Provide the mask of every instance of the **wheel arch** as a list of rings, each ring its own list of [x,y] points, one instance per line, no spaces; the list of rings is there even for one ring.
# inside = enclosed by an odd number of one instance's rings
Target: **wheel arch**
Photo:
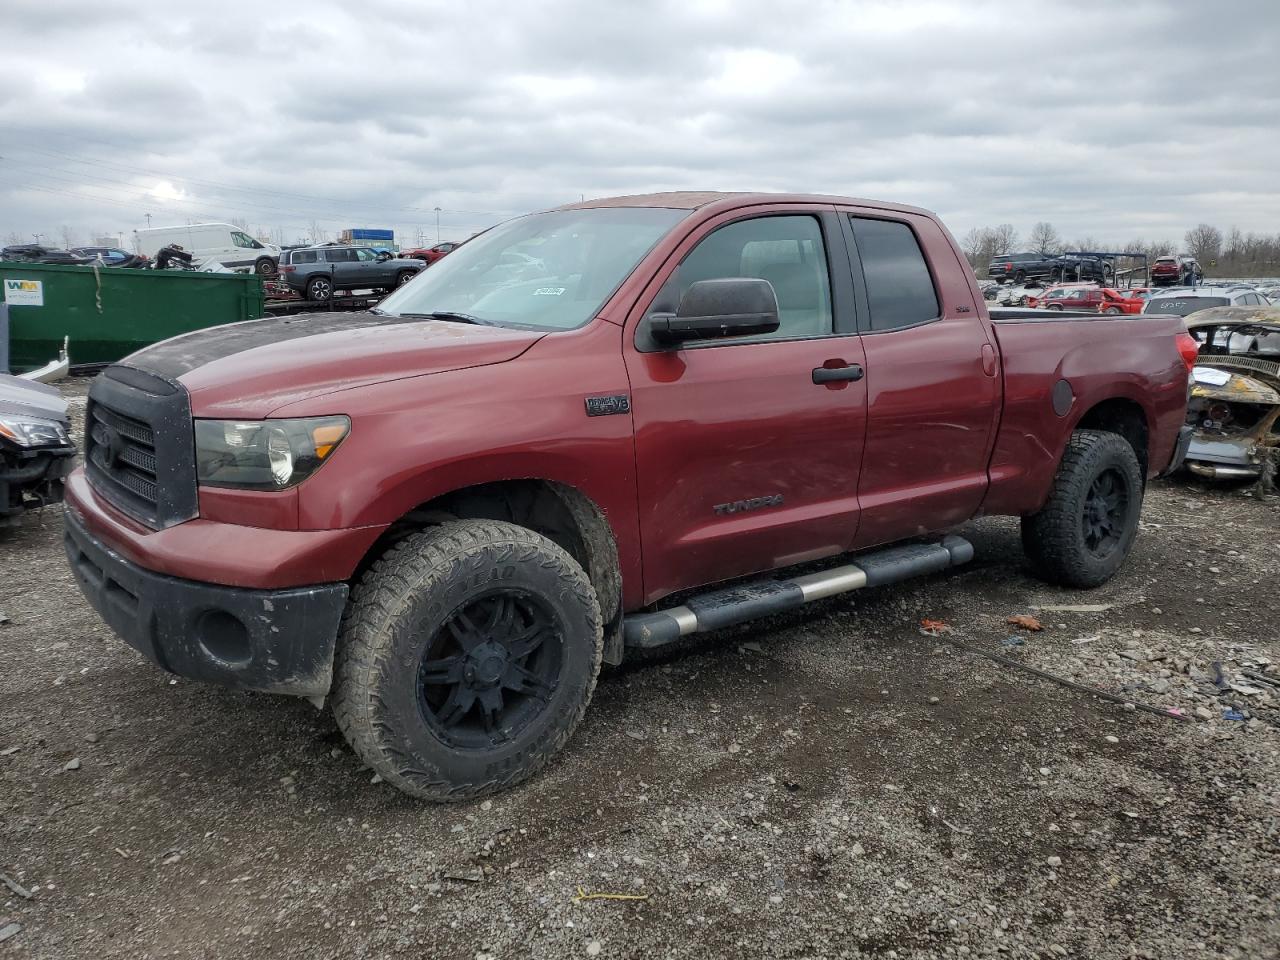
[[[352,576],[358,579],[389,547],[411,533],[452,520],[485,519],[507,521],[537,532],[563,548],[585,571],[597,595],[605,631],[605,661],[613,664],[621,662],[622,574],[617,541],[606,513],[591,497],[575,487],[559,481],[537,478],[524,478],[493,481],[464,486],[436,496],[415,506],[391,524],[366,552]]]
[[[1128,397],[1112,397],[1092,404],[1074,424],[1073,430],[1088,429],[1118,434],[1129,443],[1138,459],[1144,478],[1149,472],[1149,442],[1151,430],[1149,415],[1140,403]]]

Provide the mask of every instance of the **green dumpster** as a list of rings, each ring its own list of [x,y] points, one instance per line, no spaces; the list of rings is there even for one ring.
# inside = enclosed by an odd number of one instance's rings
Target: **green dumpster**
[[[69,338],[69,355],[72,365],[109,363],[147,345],[188,331],[262,317],[265,303],[261,279],[253,274],[221,274],[176,270],[154,270],[23,263],[0,261],[0,292],[10,311],[10,364],[14,372],[35,368],[57,357],[65,338]]]

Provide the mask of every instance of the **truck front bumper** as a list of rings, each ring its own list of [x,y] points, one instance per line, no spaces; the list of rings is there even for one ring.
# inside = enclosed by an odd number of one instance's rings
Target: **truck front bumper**
[[[93,536],[73,507],[65,511],[65,548],[73,572],[90,605],[123,640],[165,670],[189,678],[238,688],[321,698],[329,692],[336,636],[348,593],[346,582],[274,589],[233,587],[182,579],[150,571],[130,561]]]

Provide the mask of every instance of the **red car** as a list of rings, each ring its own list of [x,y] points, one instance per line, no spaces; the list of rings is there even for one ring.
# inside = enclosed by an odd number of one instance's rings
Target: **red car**
[[[1093,306],[1087,305],[1099,288],[1092,284],[1060,284],[1048,288],[1040,296],[1028,296],[1025,301],[1026,308],[1057,310],[1096,310],[1096,301]]]
[[[1185,255],[1171,256],[1157,257],[1150,269],[1151,283],[1156,286],[1181,285],[1191,283],[1199,283],[1203,278],[1203,271],[1195,258]]]
[[[918,208],[828,196],[677,193],[589,201],[507,221],[469,241],[469,256],[441,263],[383,300],[375,313],[319,313],[201,329],[145,349],[100,374],[88,393],[83,463],[67,480],[65,547],[79,587],[114,632],[166,670],[194,679],[330,702],[338,725],[361,758],[391,785],[420,798],[455,801],[499,791],[536,773],[565,745],[587,709],[603,662],[850,591],[965,564],[974,547],[953,531],[980,514],[1022,517],[1022,541],[1035,571],[1052,584],[1093,588],[1115,575],[1134,544],[1147,479],[1179,466],[1192,434],[1185,426],[1188,376],[1198,348],[1178,317],[1145,314],[1118,324],[1018,309],[989,312],[961,250],[936,216]]]
[[[1145,288],[1123,291],[1104,287],[1100,291],[1102,298],[1097,308],[1100,313],[1109,314],[1127,314],[1132,315],[1142,313],[1146,298],[1136,294],[1146,292]]]
[[[402,252],[398,255],[403,258],[417,259],[425,261],[429,265],[439,260],[462,244],[455,242],[443,242],[429,248],[421,248]]]

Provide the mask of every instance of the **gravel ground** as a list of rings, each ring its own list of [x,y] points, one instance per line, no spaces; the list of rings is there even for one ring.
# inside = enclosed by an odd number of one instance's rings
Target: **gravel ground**
[[[301,701],[225,691],[167,677],[115,639],[80,598],[60,553],[61,516],[53,509],[0,536],[0,723],[0,870],[22,893],[0,885],[0,957],[474,958],[569,957],[1278,957],[1280,949],[1280,690],[1241,671],[1280,676],[1280,503],[1185,480],[1152,487],[1135,553],[1116,581],[1088,594],[1045,588],[1022,570],[1016,523],[995,519],[970,526],[978,560],[960,571],[830,601],[812,610],[729,632],[655,664],[625,666],[604,676],[586,720],[560,761],[529,784],[480,804],[426,807],[376,783],[345,746],[330,716]],[[1152,715],[1054,684],[955,647],[953,640],[1189,718]],[[1004,622],[1019,613],[1039,616],[1047,629],[1027,633]],[[922,636],[921,619],[945,620],[952,633]],[[579,899],[604,892],[633,899]]]

